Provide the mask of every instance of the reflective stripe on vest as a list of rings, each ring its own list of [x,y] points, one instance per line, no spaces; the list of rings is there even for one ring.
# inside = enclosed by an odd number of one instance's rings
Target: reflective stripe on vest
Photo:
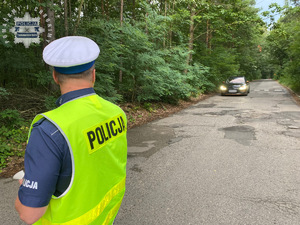
[[[88,224],[92,222],[99,216],[114,197],[125,189],[125,179],[123,179],[123,180],[113,187],[105,196],[98,205],[86,213],[79,217],[70,221],[63,223],[52,223],[44,218],[42,218],[42,225],[71,225]],[[107,225],[117,212],[120,207],[122,200],[112,209],[111,209],[102,225]]]

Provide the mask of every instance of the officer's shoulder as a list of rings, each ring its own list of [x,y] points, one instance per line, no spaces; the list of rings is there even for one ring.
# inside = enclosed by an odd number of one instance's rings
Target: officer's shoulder
[[[35,123],[33,124],[33,128],[41,129],[42,130],[46,133],[51,134],[57,130],[58,130],[56,126],[48,120],[45,118],[43,118],[41,119]]]
[[[34,127],[38,127],[42,126],[42,123],[44,126],[44,122],[47,121],[45,118],[41,118],[41,119],[34,123],[33,126]]]
[[[102,105],[107,106],[111,106],[109,107],[113,108],[117,109],[122,110],[119,106],[114,103],[111,102],[99,96],[100,97],[102,102],[101,101]]]

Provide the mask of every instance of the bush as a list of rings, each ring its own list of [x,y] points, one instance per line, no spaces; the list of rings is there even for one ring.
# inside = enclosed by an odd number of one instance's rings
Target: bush
[[[0,87],[0,100],[2,98],[6,99],[9,97],[6,97],[10,95],[9,91],[8,93],[7,90],[4,88]]]
[[[0,170],[7,165],[7,158],[10,156],[23,156],[24,152],[23,146],[27,139],[27,135],[29,129],[26,123],[17,110],[7,109],[0,113]]]

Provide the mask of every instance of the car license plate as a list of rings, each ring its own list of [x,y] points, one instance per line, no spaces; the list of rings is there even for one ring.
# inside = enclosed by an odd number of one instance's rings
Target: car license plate
[[[237,93],[237,90],[229,90],[229,93]]]

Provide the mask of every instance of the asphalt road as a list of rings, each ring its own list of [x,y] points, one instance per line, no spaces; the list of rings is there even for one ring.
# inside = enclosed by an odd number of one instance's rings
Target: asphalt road
[[[300,107],[296,105],[287,90],[274,81],[270,80],[251,82],[251,93],[247,96],[214,96],[172,116],[129,131],[129,149],[127,191],[120,211],[114,225],[203,225],[269,225],[300,224]]]
[[[158,120],[143,126],[129,130],[128,135],[128,161],[127,190],[119,213],[113,225],[185,225],[190,224],[227,225],[269,225],[300,224],[300,107],[296,105],[287,90],[274,81],[270,80],[251,82],[251,93],[247,96],[222,96],[216,95],[174,115],[164,119]],[[22,224],[17,217],[13,206],[18,187],[17,182],[10,179],[0,179],[1,200],[0,209],[1,224],[6,225]]]

